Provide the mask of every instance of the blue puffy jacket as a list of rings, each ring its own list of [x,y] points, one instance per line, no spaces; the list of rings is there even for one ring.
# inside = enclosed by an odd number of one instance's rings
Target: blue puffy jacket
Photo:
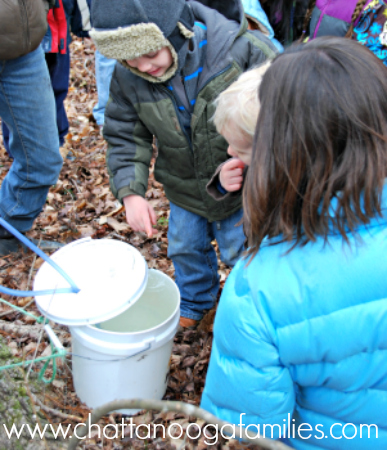
[[[321,239],[286,253],[289,244],[263,245],[248,267],[245,260],[240,260],[230,274],[222,294],[215,321],[212,353],[201,406],[222,419],[238,425],[242,416],[242,423],[260,425],[261,434],[266,423],[265,436],[271,437],[270,423],[276,439],[290,422],[291,445],[296,449],[387,450],[387,184],[385,184],[382,201],[383,217],[374,218],[369,225],[358,227],[358,243],[353,236],[349,236],[351,247],[344,243],[340,236],[331,234],[325,246]],[[256,435],[257,427],[249,427],[249,435]],[[297,438],[299,424],[304,424],[302,430]]]
[[[283,52],[283,48],[277,39],[274,38],[274,31],[271,25],[267,16],[258,0],[242,0],[243,9],[247,17],[257,23],[259,30],[265,34],[275,44],[279,51]]]

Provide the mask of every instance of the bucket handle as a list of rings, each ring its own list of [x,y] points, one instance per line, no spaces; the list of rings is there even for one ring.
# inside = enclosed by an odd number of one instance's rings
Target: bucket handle
[[[82,355],[78,355],[73,353],[70,354],[74,357],[77,357],[83,359],[89,360],[95,362],[111,363],[112,362],[122,362],[141,354],[151,349],[152,347],[151,343],[147,343],[149,344],[144,348],[144,346],[139,350],[136,352],[129,355],[127,355],[121,358],[113,359],[109,360],[105,359],[97,359],[89,357],[86,357]]]
[[[111,360],[107,359],[102,360],[91,358],[76,354],[72,353],[72,356],[78,357],[84,359],[101,362],[117,362],[125,360],[131,358],[140,354],[144,352],[152,349],[152,345],[155,341],[155,337],[151,337],[153,338],[145,339],[141,344],[143,345],[133,346],[133,352],[129,354],[125,353],[126,348],[125,347],[126,344],[121,345],[119,344],[115,344],[115,348],[118,348],[119,352],[123,357]],[[111,350],[111,346],[108,346],[109,342],[104,342],[89,335],[87,337],[87,341],[91,344],[90,348],[95,351],[101,352],[101,349]]]
[[[69,276],[49,257],[40,249],[0,216],[0,225],[2,226],[13,235],[50,265],[70,284],[70,288],[65,288],[53,289],[38,291],[24,291],[7,288],[0,285],[0,293],[16,296],[26,297],[29,296],[46,295],[50,295],[62,293],[78,293],[80,290]]]

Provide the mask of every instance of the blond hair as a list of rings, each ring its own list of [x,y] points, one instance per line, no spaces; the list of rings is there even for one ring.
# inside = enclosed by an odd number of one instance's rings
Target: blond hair
[[[213,119],[217,131],[221,134],[223,129],[231,122],[247,137],[253,139],[260,106],[258,95],[258,90],[263,76],[270,65],[271,60],[258,67],[245,72],[233,83],[224,91],[221,93],[215,101],[216,110]]]

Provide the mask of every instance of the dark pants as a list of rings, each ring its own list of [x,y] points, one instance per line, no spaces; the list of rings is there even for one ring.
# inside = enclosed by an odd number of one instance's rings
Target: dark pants
[[[57,116],[57,122],[60,144],[62,146],[69,129],[69,125],[64,103],[66,97],[68,93],[69,85],[70,59],[69,49],[67,48],[67,54],[46,53],[46,60],[48,67],[55,97]]]

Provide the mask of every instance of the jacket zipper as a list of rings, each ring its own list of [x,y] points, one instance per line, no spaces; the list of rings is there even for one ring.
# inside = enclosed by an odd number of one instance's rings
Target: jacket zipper
[[[182,124],[180,120],[177,105],[174,96],[170,93],[168,89],[162,86],[160,86],[160,89],[165,92],[172,102],[173,103],[177,118],[178,122],[179,122],[180,128],[182,131],[187,140],[188,143],[191,150],[192,152],[193,150],[192,143],[190,138]]]
[[[316,38],[317,33],[321,23],[326,10],[330,4],[332,0],[328,0],[321,12],[321,14],[317,24],[314,32],[313,39]]]
[[[174,106],[178,122],[183,133],[186,138],[190,148],[192,152],[193,151],[192,140],[187,133],[181,123],[179,114],[176,102],[174,96],[170,93],[168,89],[162,86],[160,86],[161,90],[165,92],[170,99],[171,99]],[[231,66],[231,64],[229,64],[229,65],[220,71],[210,77],[202,87],[198,93],[198,97],[200,93],[215,77],[216,77],[222,74],[228,70]],[[183,82],[184,88],[185,90],[185,86]]]
[[[220,71],[210,77],[202,87],[201,87],[199,92],[198,93],[198,97],[200,93],[215,77],[219,76],[228,70],[232,66],[230,63],[229,65]],[[193,128],[195,127],[191,127],[191,131],[193,134]],[[196,127],[196,124],[195,125]]]
[[[230,64],[223,69],[210,77],[202,87],[201,87],[199,92],[203,90],[214,78],[222,74],[228,70],[233,65],[231,64]],[[199,96],[199,93],[198,94]]]
[[[22,25],[24,52],[27,52],[29,48],[30,37],[29,34],[28,17],[26,5],[25,0],[19,0],[19,4],[21,17]]]

